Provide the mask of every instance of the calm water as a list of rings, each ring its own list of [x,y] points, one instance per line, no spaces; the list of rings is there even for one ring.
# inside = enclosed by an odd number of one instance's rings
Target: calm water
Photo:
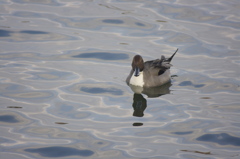
[[[0,159],[59,158],[66,158],[70,159],[81,158],[103,159],[122,158],[181,159],[198,159],[240,158],[240,81],[239,77],[240,53],[240,0],[173,0],[169,1],[161,0],[157,1],[135,0],[130,1],[120,0],[67,0],[0,0],[0,7],[0,145]],[[133,93],[140,88],[129,88],[124,81],[131,69],[130,63],[134,54],[141,54],[145,60],[160,58],[162,54],[170,57],[178,47],[179,51],[172,61],[172,82],[161,87],[145,90],[141,94]]]

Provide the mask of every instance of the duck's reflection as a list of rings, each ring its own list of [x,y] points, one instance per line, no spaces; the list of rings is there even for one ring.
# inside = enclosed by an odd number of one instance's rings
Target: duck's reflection
[[[147,102],[146,99],[141,95],[143,94],[138,94],[134,93],[133,98],[133,103],[132,105],[134,110],[133,115],[134,116],[139,117],[143,117],[144,115],[144,110],[145,110],[147,106]]]
[[[171,82],[170,82],[161,86],[152,88],[146,88],[130,85],[129,86],[132,90],[134,92],[133,97],[133,102],[132,106],[134,110],[133,112],[133,116],[138,117],[142,117],[144,116],[144,112],[147,107],[147,100],[143,97],[142,93],[143,94],[147,95],[148,98],[154,98],[159,97],[166,94],[170,94],[170,89],[169,89],[171,86]],[[142,123],[133,123],[133,126],[141,126],[144,124]]]
[[[166,94],[170,94],[170,89],[169,89],[171,86],[172,85],[171,82],[169,82],[161,86],[149,88],[145,88],[137,86],[129,85],[129,86],[135,94],[144,94],[148,96],[148,98],[155,98]]]

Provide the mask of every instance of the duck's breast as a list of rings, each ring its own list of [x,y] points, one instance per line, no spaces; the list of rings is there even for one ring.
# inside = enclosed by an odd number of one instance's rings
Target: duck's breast
[[[144,79],[143,81],[144,77],[142,76],[144,76],[142,71],[141,73],[140,71],[139,76],[135,77],[137,76],[134,76],[134,72],[132,75],[130,79],[130,82],[129,82],[131,85],[143,87],[144,85]]]

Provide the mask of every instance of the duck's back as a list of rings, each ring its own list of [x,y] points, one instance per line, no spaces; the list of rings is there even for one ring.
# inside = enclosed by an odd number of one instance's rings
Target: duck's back
[[[170,70],[166,68],[160,67],[161,66],[156,64],[156,60],[152,60],[154,61],[148,61],[144,63],[144,68],[145,68],[143,72],[144,82],[144,87],[153,87],[162,85],[166,83],[170,80]]]

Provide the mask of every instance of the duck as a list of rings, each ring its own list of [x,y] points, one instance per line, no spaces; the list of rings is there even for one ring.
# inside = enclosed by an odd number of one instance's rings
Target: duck
[[[147,88],[160,86],[165,84],[169,82],[171,78],[170,73],[170,67],[173,65],[169,63],[171,62],[171,61],[175,55],[177,53],[178,49],[172,55],[171,57],[167,58],[163,55],[162,54],[161,59],[157,59],[149,61],[144,62],[144,61],[141,55],[135,55],[133,58],[131,66],[132,66],[130,73],[126,79],[126,83],[129,85],[143,87]]]

